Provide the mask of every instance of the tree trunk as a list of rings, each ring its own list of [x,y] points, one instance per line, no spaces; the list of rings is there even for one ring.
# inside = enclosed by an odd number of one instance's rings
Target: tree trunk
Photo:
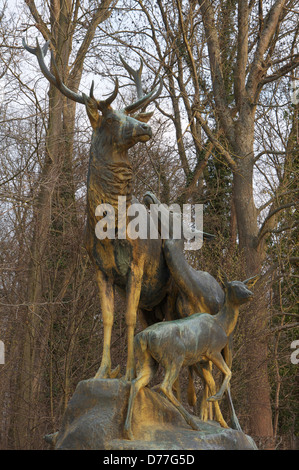
[[[268,322],[268,315],[265,286],[256,289],[252,307],[245,323],[245,356],[247,372],[246,377],[246,386],[248,409],[248,432],[265,448],[273,448],[273,436],[272,415],[270,395],[270,389],[267,366],[267,354],[268,350],[266,330]],[[248,112],[242,123],[238,122],[236,130],[236,139],[234,145],[234,151],[236,156],[237,166],[234,172],[233,197],[237,220],[239,240],[240,253],[243,258],[246,277],[250,277],[261,272],[265,254],[263,246],[257,246],[257,238],[259,230],[257,222],[257,211],[253,197],[253,131],[254,115],[249,123]]]

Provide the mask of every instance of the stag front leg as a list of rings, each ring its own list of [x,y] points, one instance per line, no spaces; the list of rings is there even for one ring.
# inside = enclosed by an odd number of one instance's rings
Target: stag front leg
[[[111,337],[114,315],[114,291],[112,282],[105,276],[106,275],[99,270],[97,272],[97,280],[99,291],[103,322],[104,333],[103,344],[103,351],[101,363],[100,367],[95,376],[95,378],[111,378],[111,357],[110,353],[111,341]]]
[[[138,266],[132,266],[129,275],[127,286],[127,298],[126,321],[127,330],[128,346],[128,351],[126,372],[125,379],[132,382],[136,375],[135,370],[134,347],[134,337],[137,315],[138,306],[140,297],[143,269],[143,264]]]

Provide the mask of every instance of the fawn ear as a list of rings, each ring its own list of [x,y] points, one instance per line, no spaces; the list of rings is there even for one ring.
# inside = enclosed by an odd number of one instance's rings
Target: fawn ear
[[[253,287],[254,287],[255,283],[260,279],[261,275],[259,274],[256,275],[248,279],[242,282],[250,289]]]
[[[219,267],[218,272],[218,276],[223,287],[224,289],[227,285],[228,283],[228,280],[226,274],[222,269],[222,268]]]

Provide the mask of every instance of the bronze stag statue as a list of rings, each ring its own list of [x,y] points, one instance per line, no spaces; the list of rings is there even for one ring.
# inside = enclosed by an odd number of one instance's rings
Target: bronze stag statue
[[[118,203],[118,196],[126,196],[127,205],[132,203],[132,168],[127,151],[138,142],[147,142],[152,136],[152,131],[147,122],[153,113],[132,114],[145,107],[160,94],[162,85],[150,92],[122,110],[113,110],[111,105],[118,93],[118,81],[116,80],[114,92],[105,100],[98,100],[94,97],[92,83],[89,96],[78,94],[67,88],[61,81],[52,51],[52,64],[55,76],[47,67],[44,60],[49,46],[49,41],[41,48],[38,43],[35,48],[28,47],[24,41],[24,47],[37,57],[40,68],[45,77],[68,98],[85,106],[93,130],[87,184],[87,217],[85,237],[85,245],[96,270],[96,276],[99,289],[104,331],[103,355],[100,367],[95,377],[100,378],[107,378],[111,376],[110,344],[114,313],[114,286],[116,285],[126,293],[126,319],[128,342],[128,354],[126,372],[126,380],[134,379],[135,369],[133,343],[136,320],[137,308],[150,312],[166,297],[170,275],[163,254],[161,240],[127,239],[109,239],[99,240],[94,232],[98,221],[95,212],[99,204],[108,203],[115,209],[117,219]]]
[[[93,130],[91,142],[89,166],[87,182],[87,215],[85,235],[85,245],[94,266],[99,290],[104,332],[102,361],[95,378],[107,378],[115,376],[116,372],[111,371],[111,359],[110,350],[114,313],[114,287],[116,286],[126,295],[126,318],[128,352],[125,378],[130,381],[135,378],[134,336],[138,309],[147,326],[167,318],[169,320],[197,312],[217,313],[224,303],[224,294],[218,282],[206,272],[193,270],[184,258],[182,244],[174,257],[171,252],[172,239],[163,247],[161,238],[155,239],[148,238],[124,239],[118,237],[118,196],[125,196],[127,207],[134,201],[132,190],[132,168],[128,153],[129,149],[139,142],[147,142],[152,136],[151,128],[147,123],[153,114],[143,110],[161,94],[162,82],[148,94],[143,95],[141,83],[142,61],[139,70],[135,71],[121,58],[123,64],[136,85],[138,98],[135,102],[120,110],[114,110],[111,105],[118,95],[118,79],[111,95],[106,100],[97,100],[93,95],[94,85],[92,81],[89,96],[72,91],[61,81],[52,49],[51,51],[53,74],[46,65],[44,60],[49,48],[49,41],[42,47],[37,43],[36,47],[30,47],[23,41],[25,49],[36,56],[43,75],[67,98],[85,106]],[[116,216],[115,238],[98,239],[95,230],[98,221],[96,210],[100,204],[109,204],[114,208]],[[184,289],[183,284],[188,284],[188,290]]]

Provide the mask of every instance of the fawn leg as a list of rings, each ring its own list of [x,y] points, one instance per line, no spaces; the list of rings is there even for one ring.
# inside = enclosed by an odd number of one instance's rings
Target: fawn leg
[[[172,390],[173,384],[177,378],[181,369],[182,361],[178,361],[176,358],[176,363],[168,364],[167,369],[165,366],[166,372],[165,377],[160,387],[160,389],[168,399],[178,410],[182,415],[188,424],[195,430],[200,430],[198,425],[193,418],[182,405],[177,399],[174,395]]]
[[[228,385],[231,377],[231,372],[229,368],[223,358],[220,352],[212,354],[209,358],[224,375],[224,379],[222,384],[218,392],[212,396],[208,398],[208,401],[217,401],[221,399],[222,399],[224,393],[227,388]]]
[[[124,434],[125,438],[131,440],[134,438],[131,427],[131,423],[132,419],[134,404],[136,397],[139,391],[147,385],[153,377],[157,369],[158,364],[156,362],[147,351],[142,353],[142,359],[140,355],[139,359],[141,367],[140,371],[136,379],[131,382],[131,386],[128,406],[127,415],[124,428]]]
[[[216,387],[215,382],[212,375],[211,370],[210,368],[203,368],[202,371],[203,376],[208,388],[210,389],[211,394],[215,395],[216,391]],[[217,401],[216,400],[214,404],[215,410],[215,415],[216,419],[222,427],[227,428],[228,428],[228,426],[222,415],[219,405]]]

